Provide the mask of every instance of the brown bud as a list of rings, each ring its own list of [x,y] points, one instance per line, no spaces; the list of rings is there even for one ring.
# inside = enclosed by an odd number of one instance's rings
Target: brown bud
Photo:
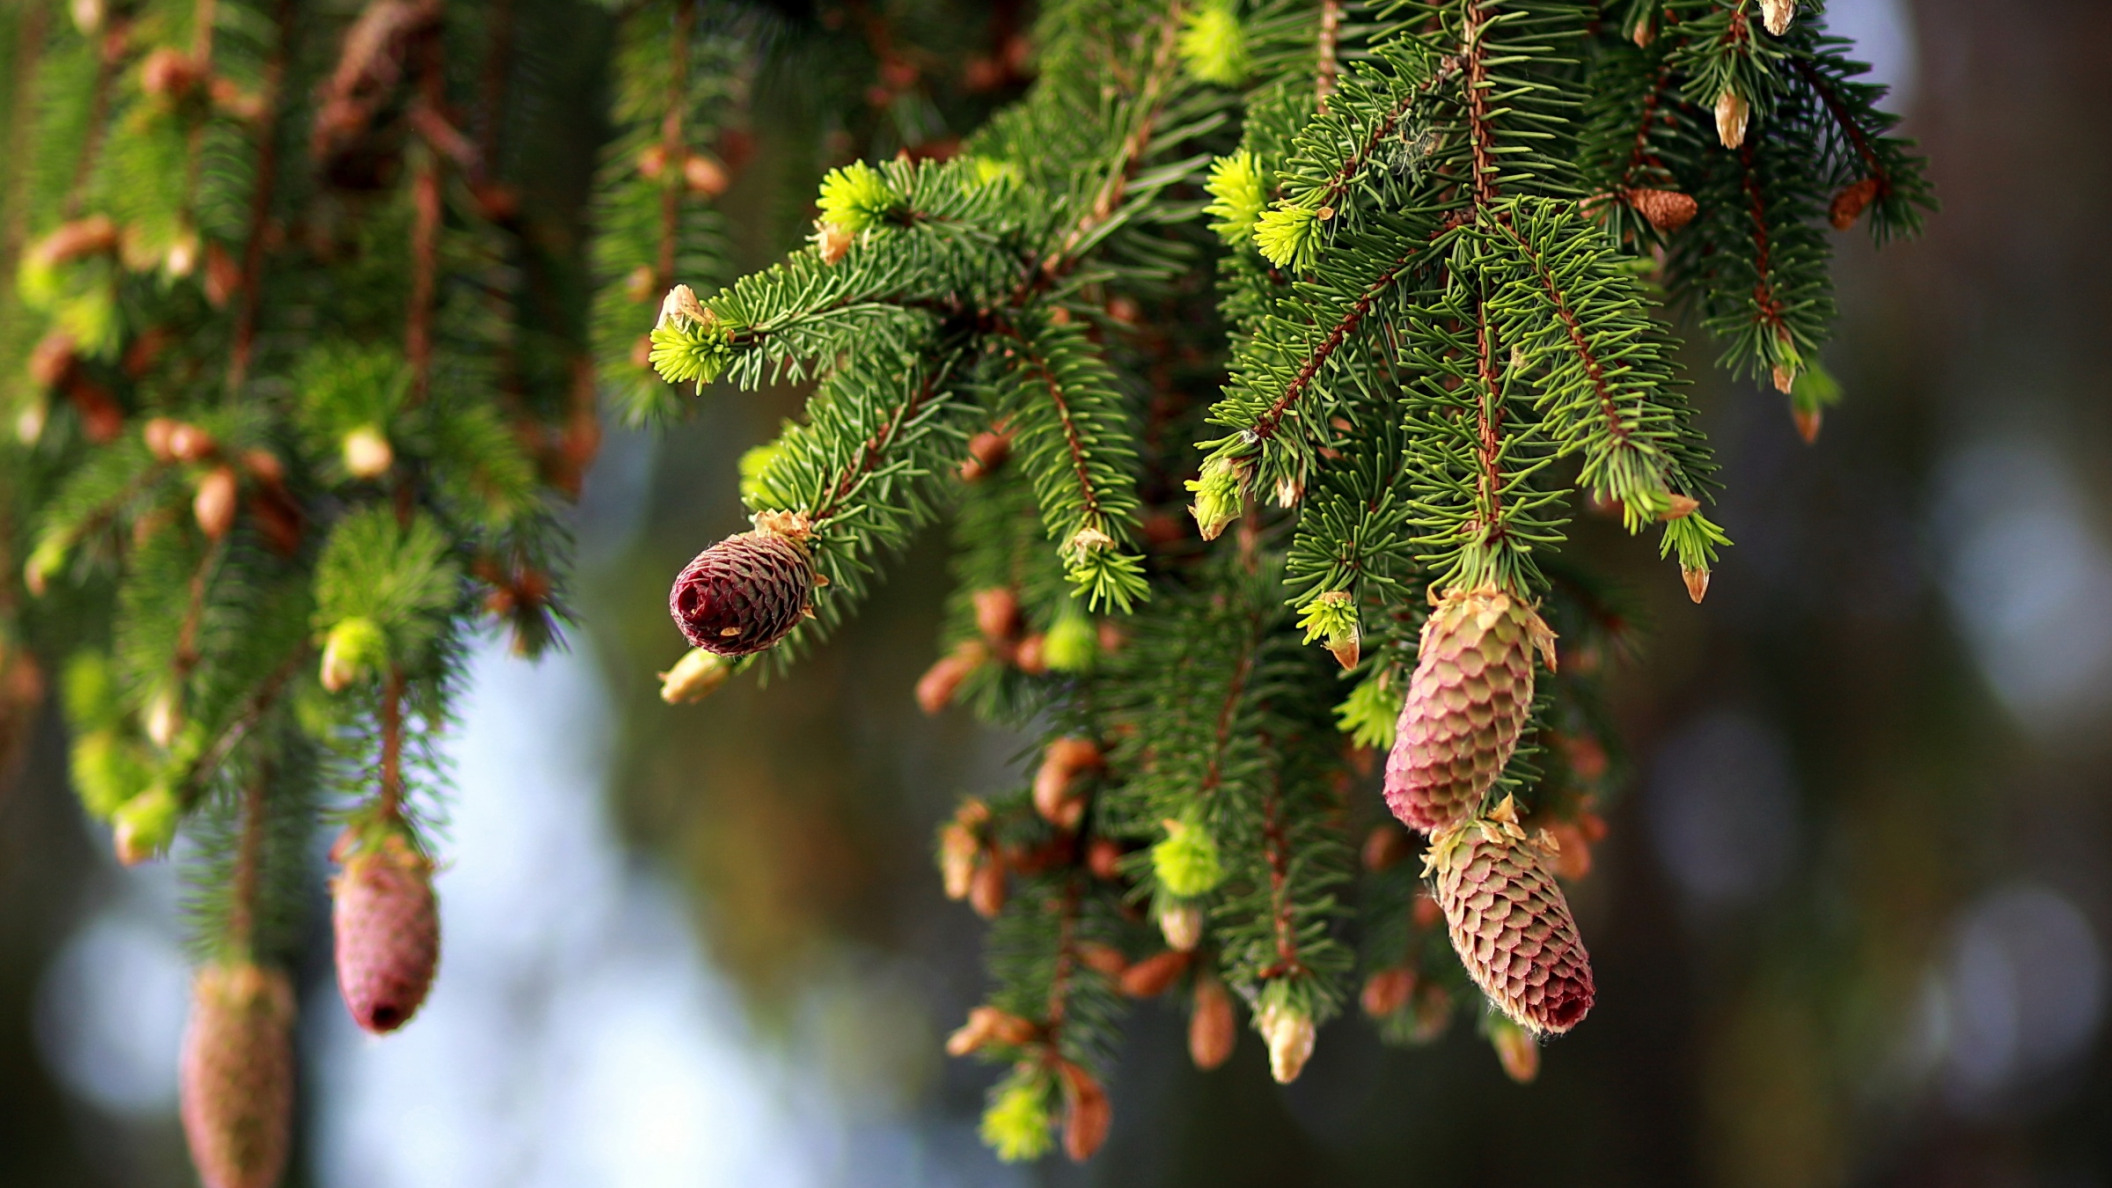
[[[1063,1142],[1066,1155],[1075,1162],[1082,1162],[1092,1156],[1104,1142],[1111,1124],[1111,1104],[1104,1090],[1092,1076],[1079,1066],[1066,1061],[1058,1065],[1065,1103],[1063,1126]]]
[[[1711,573],[1707,568],[1690,568],[1682,566],[1682,578],[1691,601],[1697,604],[1702,602],[1709,586]]]
[[[1130,964],[1120,977],[1118,986],[1124,995],[1136,998],[1154,997],[1168,989],[1194,958],[1192,953],[1168,949]]]
[[[1010,435],[991,431],[984,431],[971,436],[968,445],[968,458],[961,463],[959,474],[964,481],[977,481],[1004,462],[1010,451]]]
[[[1797,0],[1760,0],[1764,24],[1769,32],[1776,36],[1782,36],[1788,31],[1795,12]]]
[[[1725,148],[1736,149],[1743,144],[1747,131],[1750,115],[1750,109],[1748,101],[1731,90],[1725,90],[1718,97],[1714,106],[1714,115],[1720,141]]]
[[[197,65],[181,51],[171,47],[161,47],[151,52],[142,63],[140,74],[141,89],[147,94],[169,101],[181,99],[198,83],[201,73]]]
[[[668,151],[664,144],[655,143],[642,151],[637,158],[636,167],[641,175],[648,180],[658,180],[666,170],[669,159]]]
[[[1018,1046],[1028,1044],[1036,1038],[1038,1030],[1031,1021],[987,1005],[981,1005],[971,1009],[967,1022],[949,1036],[945,1048],[950,1055],[959,1056],[970,1054],[989,1042],[999,1042]]]
[[[29,249],[25,256],[46,266],[55,266],[72,260],[115,251],[120,241],[119,228],[108,215],[97,214],[62,224]]]
[[[1669,522],[1685,518],[1698,510],[1700,505],[1698,500],[1683,494],[1674,493],[1670,495],[1667,508],[1659,517],[1660,521]]]
[[[1118,949],[1103,943],[1087,941],[1077,945],[1077,953],[1081,964],[1113,980],[1121,979],[1127,970],[1131,968],[1129,960]]]
[[[818,224],[814,238],[823,262],[832,265],[839,262],[847,255],[855,240],[854,232],[835,223]]]
[[[1536,1080],[1540,1067],[1540,1048],[1534,1038],[1524,1028],[1498,1021],[1491,1029],[1490,1041],[1507,1076],[1518,1084],[1528,1084]]]
[[[1104,837],[1095,837],[1087,846],[1086,863],[1088,869],[1095,877],[1112,882],[1120,878],[1119,864],[1122,854],[1120,845],[1111,839]]]
[[[1426,889],[1417,893],[1411,909],[1411,919],[1416,927],[1427,930],[1440,924],[1444,920],[1442,908]]]
[[[1880,194],[1881,184],[1878,178],[1868,177],[1851,184],[1835,195],[1830,204],[1829,215],[1830,222],[1836,229],[1845,231],[1852,227],[1868,206]]]
[[[1080,775],[1101,765],[1102,757],[1099,747],[1089,740],[1073,737],[1061,737],[1050,743],[1034,781],[1033,799],[1037,812],[1045,819],[1061,828],[1068,829],[1075,827],[1084,812],[1085,799],[1075,791],[1074,784]]]
[[[1552,860],[1552,868],[1558,877],[1573,882],[1587,877],[1592,867],[1590,844],[1577,822],[1557,821],[1547,825],[1546,830],[1556,843],[1557,850]]]
[[[225,536],[234,523],[238,505],[238,480],[232,467],[222,466],[209,471],[199,479],[193,503],[193,514],[200,529],[209,539],[217,540]]]
[[[1815,444],[1820,434],[1823,421],[1823,410],[1816,407],[1810,408],[1794,408],[1792,412],[1794,424],[1799,437],[1808,445]]]
[[[1367,836],[1361,851],[1361,859],[1366,870],[1377,872],[1390,868],[1408,855],[1411,847],[1407,833],[1393,822],[1383,822],[1375,826]]]
[[[1199,1069],[1210,1070],[1222,1066],[1231,1055],[1236,1042],[1236,1024],[1232,996],[1220,979],[1204,972],[1196,977],[1188,1038],[1191,1059]]]
[[[978,630],[993,645],[1008,644],[1015,640],[1020,627],[1020,608],[1016,593],[1008,587],[991,587],[975,591],[971,594]]]
[[[1368,977],[1361,992],[1360,1002],[1363,1012],[1371,1018],[1380,1019],[1392,1014],[1408,1003],[1416,986],[1417,979],[1414,971],[1406,967],[1392,967],[1377,971]]]
[[[210,433],[195,425],[184,422],[177,422],[171,428],[168,440],[169,455],[173,460],[185,462],[199,462],[211,457],[218,449],[217,443]]]
[[[35,346],[28,361],[28,371],[33,382],[45,388],[58,388],[71,375],[78,363],[78,355],[73,338],[64,332],[55,330],[46,334]]]
[[[1041,675],[1047,672],[1046,651],[1046,636],[1042,633],[1035,633],[1025,637],[1019,644],[1013,655],[1013,664],[1022,672],[1031,676]]]
[[[921,676],[915,688],[915,699],[925,714],[936,714],[950,704],[964,680],[987,659],[987,652],[982,644],[972,640],[962,642],[949,654],[939,660]]]
[[[969,895],[974,879],[977,861],[982,851],[981,842],[972,828],[957,820],[944,825],[940,834],[940,863],[943,887],[948,900],[963,900]]]
[[[1002,911],[1007,894],[1004,866],[994,854],[984,855],[973,871],[967,896],[970,907],[984,919],[994,918]]]
[[[707,197],[716,197],[724,193],[730,185],[730,179],[725,167],[711,157],[701,154],[690,154],[684,162],[683,171],[685,185],[692,193]]]
[[[1691,222],[1698,212],[1698,205],[1693,197],[1680,191],[1648,188],[1638,188],[1625,191],[1622,198],[1660,233],[1676,232]]]

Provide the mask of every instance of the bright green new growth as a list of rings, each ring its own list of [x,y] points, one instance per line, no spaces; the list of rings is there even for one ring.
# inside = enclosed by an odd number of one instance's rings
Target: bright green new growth
[[[1189,821],[1170,820],[1162,822],[1167,836],[1153,846],[1151,853],[1154,875],[1165,890],[1174,896],[1186,899],[1204,895],[1216,888],[1225,876],[1217,846],[1205,826]]]
[[[1250,68],[1245,36],[1237,10],[1236,0],[1204,0],[1184,16],[1178,51],[1190,75],[1200,82],[1221,86],[1234,86],[1244,81]]]
[[[1017,1068],[993,1089],[980,1126],[981,1139],[1005,1162],[1018,1162],[1036,1159],[1048,1153],[1053,1146],[1053,1087],[1047,1075],[1037,1070]]]
[[[1245,149],[1213,161],[1206,186],[1213,199],[1204,212],[1216,218],[1210,229],[1234,248],[1253,243],[1256,224],[1267,205],[1267,187],[1253,153]]]

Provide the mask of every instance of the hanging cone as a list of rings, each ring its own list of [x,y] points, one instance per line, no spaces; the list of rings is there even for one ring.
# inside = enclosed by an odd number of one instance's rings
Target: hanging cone
[[[690,644],[721,656],[740,656],[760,651],[778,642],[796,626],[807,612],[817,577],[804,543],[808,531],[799,516],[785,516],[777,523],[760,516],[758,531],[731,536],[699,554],[677,577],[670,594],[670,612]]]
[[[285,974],[246,963],[210,966],[200,971],[194,981],[192,1011],[180,1058],[180,1114],[193,1161],[205,1188],[269,1188],[278,1182],[289,1152],[294,1090],[292,1027],[295,999]]]
[[[1508,798],[1487,816],[1463,822],[1433,839],[1426,871],[1434,873],[1435,896],[1444,913],[1452,942],[1472,979],[1508,1017],[1532,1033],[1564,1033],[1582,1019],[1593,1003],[1594,991],[1589,962],[1565,898],[1549,868],[1554,843],[1544,836],[1529,838],[1518,825],[1514,806]]]
[[[1533,648],[1538,648],[1552,671],[1554,664],[1553,636],[1539,616],[1522,602],[1493,588],[1450,592],[1442,598],[1423,628],[1418,661],[1386,766],[1384,792],[1394,816],[1415,829],[1433,831],[1473,814],[1513,753],[1534,693]]]
[[[357,1024],[379,1035],[400,1028],[421,1007],[434,977],[438,956],[438,917],[431,881],[431,863],[399,833],[390,830],[380,844],[354,852],[345,862],[342,874],[332,882],[336,964],[341,995]]]

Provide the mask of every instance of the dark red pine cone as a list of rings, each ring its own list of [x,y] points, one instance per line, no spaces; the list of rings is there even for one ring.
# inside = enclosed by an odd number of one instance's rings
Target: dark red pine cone
[[[807,612],[815,582],[815,569],[802,543],[803,527],[790,533],[765,527],[730,537],[701,552],[677,577],[670,594],[670,613],[691,645],[724,656],[746,655],[768,648],[788,634]]]

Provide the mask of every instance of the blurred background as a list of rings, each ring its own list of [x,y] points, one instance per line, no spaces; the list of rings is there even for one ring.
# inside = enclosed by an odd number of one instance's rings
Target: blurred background
[[[2112,1185],[2112,796],[2112,291],[2112,5],[2100,0],[1832,0],[1832,26],[1858,39],[1928,153],[1943,208],[1924,240],[1874,253],[1859,234],[1838,237],[1842,325],[1826,360],[1849,393],[1814,448],[1798,442],[1781,398],[1716,379],[1700,350],[1690,360],[1729,493],[1720,518],[1737,541],[1699,609],[1646,548],[1587,522],[1579,545],[1631,579],[1648,611],[1645,645],[1617,689],[1634,771],[1592,875],[1573,893],[1601,986],[1591,1021],[1547,1050],[1538,1084],[1514,1086],[1464,1021],[1431,1049],[1384,1050],[1361,1018],[1331,1023],[1303,1080],[1278,1088],[1251,1033],[1227,1069],[1195,1073],[1172,1008],[1142,1003],[1128,1033],[1109,1144],[1089,1166],[1000,1166],[973,1135],[990,1068],[944,1058],[939,1045],[980,995],[979,921],[941,896],[929,838],[960,794],[994,787],[1020,742],[916,711],[910,687],[931,658],[945,567],[936,540],[917,546],[863,617],[825,652],[767,690],[741,683],[700,706],[662,706],[652,677],[683,650],[662,609],[669,574],[739,522],[733,462],[796,407],[796,392],[718,398],[666,435],[612,429],[577,514],[576,627],[569,652],[529,667],[494,645],[480,653],[452,751],[457,789],[441,890],[446,951],[433,1000],[400,1037],[369,1041],[334,1003],[320,887],[306,976],[301,1151],[289,1183],[355,1188],[524,1186],[1186,1184]],[[190,1184],[175,1113],[175,1054],[187,998],[178,883],[167,865],[120,871],[66,789],[58,716],[47,712],[21,771],[0,778],[0,1182],[10,1186]],[[746,175],[727,198],[744,267],[768,261],[798,228]],[[765,136],[750,176],[798,167]]]

